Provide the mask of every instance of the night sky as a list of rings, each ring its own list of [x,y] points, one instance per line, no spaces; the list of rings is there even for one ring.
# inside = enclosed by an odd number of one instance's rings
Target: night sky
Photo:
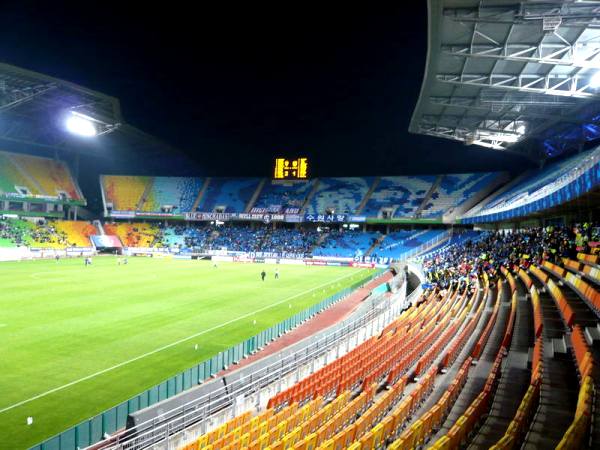
[[[409,134],[407,128],[421,87],[427,47],[427,2],[420,0],[386,6],[364,4],[355,8],[300,4],[294,9],[287,1],[276,6],[250,2],[243,6],[226,3],[189,9],[182,4],[159,2],[160,8],[123,9],[123,5],[102,3],[79,10],[49,2],[44,7],[17,2],[3,6],[0,30],[0,54],[4,62],[62,78],[119,98],[125,121],[182,150],[182,155],[173,155],[171,164],[133,164],[129,167],[116,167],[111,171],[137,173],[150,170],[157,175],[175,175],[184,172],[206,175],[247,175],[270,176],[273,156],[308,156],[311,160],[311,175],[383,175],[491,170],[523,170],[524,160],[510,155],[433,138]]]

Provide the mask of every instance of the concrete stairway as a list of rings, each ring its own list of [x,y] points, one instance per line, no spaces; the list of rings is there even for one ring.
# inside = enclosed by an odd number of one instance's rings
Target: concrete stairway
[[[378,237],[378,238],[369,248],[364,254],[364,256],[370,256],[373,251],[377,248],[378,248],[381,243],[385,238],[386,236],[382,234],[382,235]]]
[[[430,199],[432,195],[439,186],[440,185],[442,180],[443,180],[444,175],[439,175],[435,181],[427,192],[421,204],[417,209],[414,214],[415,217],[419,217],[421,213],[427,204]]]
[[[267,180],[263,178],[258,185],[253,195],[246,206],[245,210],[244,211],[245,213],[249,213],[254,206]]]
[[[542,311],[544,350],[543,360],[544,368],[540,404],[522,448],[529,450],[544,448],[555,448],[569,426],[573,418],[576,406],[578,393],[578,384],[575,367],[569,354],[561,351],[562,349],[556,343],[564,342],[565,329],[559,312],[554,301],[548,293],[542,290],[543,286],[533,275],[532,278],[534,284],[538,289]]]
[[[314,183],[314,185],[309,193],[306,198],[301,208],[300,213],[300,214],[304,214],[307,207],[312,199],[312,198],[316,193],[320,182],[317,178]]]
[[[370,198],[372,194],[379,184],[381,179],[381,177],[376,177],[373,182],[368,191],[357,208],[355,212],[355,214],[359,215],[362,211]]]
[[[195,200],[191,211],[193,212],[197,210],[198,206],[206,191],[210,183],[211,178],[209,176],[205,181]]]
[[[479,395],[483,388],[490,371],[504,335],[504,330],[510,311],[510,304],[507,286],[503,290],[503,296],[496,323],[492,331],[482,355],[476,366],[471,369],[466,383],[449,414],[445,421],[436,434],[430,439],[430,443],[437,441],[441,436],[445,435],[454,424],[470,405],[475,398]],[[484,316],[484,324],[490,316],[491,311],[488,307]],[[496,295],[495,289],[493,294]]]
[[[502,373],[491,409],[485,421],[470,444],[468,449],[488,449],[500,440],[509,426],[530,383],[531,373],[528,367],[529,350],[534,344],[533,315],[531,303],[525,296],[526,290],[524,286],[518,282],[518,298],[513,338],[507,356],[504,360]]]
[[[100,220],[95,220],[94,219],[93,224],[98,231],[98,234],[101,235],[105,235],[105,232],[102,224]]]
[[[142,194],[136,206],[136,211],[142,211],[143,206],[145,203],[152,189],[154,183],[154,179],[152,178],[146,185]]]

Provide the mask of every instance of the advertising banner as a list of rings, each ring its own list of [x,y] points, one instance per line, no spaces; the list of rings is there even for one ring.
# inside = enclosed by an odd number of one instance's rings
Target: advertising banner
[[[113,235],[92,235],[90,237],[96,248],[122,248],[121,242],[117,236]]]
[[[135,212],[133,211],[126,211],[112,210],[110,213],[110,217],[127,219],[131,218],[135,218]]]
[[[334,223],[345,223],[347,216],[344,214],[305,214],[304,219],[307,222],[313,222]]]
[[[349,216],[348,218],[348,222],[352,222],[359,223],[366,222],[366,216]]]

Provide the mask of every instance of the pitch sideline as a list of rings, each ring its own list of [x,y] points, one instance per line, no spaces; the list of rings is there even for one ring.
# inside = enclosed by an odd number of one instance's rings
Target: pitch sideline
[[[8,411],[46,396],[106,373],[164,350],[175,346],[194,338],[223,327],[273,307],[310,292],[350,277],[353,274],[345,275],[336,279],[312,288],[289,297],[256,310],[207,329],[158,348],[149,352],[143,354],[94,373],[78,379],[63,385],[44,392],[4,408],[0,409],[0,414]],[[363,273],[366,269],[361,269],[359,273]]]

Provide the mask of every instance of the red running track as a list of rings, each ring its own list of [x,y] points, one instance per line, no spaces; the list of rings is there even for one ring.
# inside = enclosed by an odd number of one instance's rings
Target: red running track
[[[241,360],[237,365],[233,365],[226,370],[220,372],[215,376],[219,377],[225,375],[275,353],[341,321],[347,317],[359,306],[362,301],[366,299],[374,288],[390,280],[394,276],[388,271],[383,275],[371,281],[328,309],[314,316],[314,317],[297,328],[283,335],[265,347],[260,351]]]

